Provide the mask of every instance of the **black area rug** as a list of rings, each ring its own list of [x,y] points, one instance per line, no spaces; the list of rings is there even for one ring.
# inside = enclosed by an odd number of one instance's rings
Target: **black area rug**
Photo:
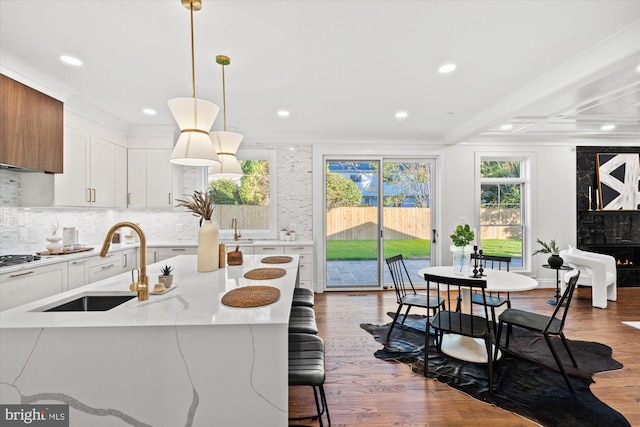
[[[557,366],[543,337],[519,328],[514,328],[508,352],[503,352],[502,358],[494,364],[494,395],[489,395],[486,365],[462,361],[438,352],[431,342],[429,357],[429,377],[462,391],[470,396],[513,412],[546,426],[595,426],[630,426],[627,420],[619,413],[596,398],[589,389],[594,373],[620,369],[623,365],[613,359],[611,348],[600,343],[569,340],[569,344],[579,366],[575,369],[560,342],[553,342],[558,346],[558,352],[570,377],[575,392],[570,392]],[[362,328],[373,335],[374,339],[383,344],[384,348],[375,352],[375,357],[410,364],[414,373],[422,377],[424,366],[424,333],[426,321],[423,316],[409,315],[403,329],[400,325],[401,315],[388,343],[386,339],[390,324],[384,325],[360,324]]]

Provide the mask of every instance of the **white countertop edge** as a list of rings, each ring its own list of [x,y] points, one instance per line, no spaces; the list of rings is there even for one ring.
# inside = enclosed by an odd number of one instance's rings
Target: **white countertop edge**
[[[139,301],[135,298],[108,311],[92,312],[46,312],[38,311],[76,298],[84,294],[106,293],[113,294],[136,294],[128,290],[128,285],[131,281],[131,272],[125,273],[14,308],[0,312],[0,328],[81,327],[187,326],[206,326],[287,324],[297,275],[299,255],[292,254],[293,261],[286,264],[263,264],[259,262],[265,255],[245,255],[243,266],[229,267],[206,273],[196,273],[197,256],[193,255],[182,255],[147,266],[151,289],[157,276],[154,272],[167,262],[174,267],[174,290],[161,295],[150,295],[147,301]],[[223,305],[220,301],[223,295],[233,289],[251,285],[275,286],[281,290],[280,298],[276,303],[254,308],[239,308]],[[243,278],[244,272],[261,267],[275,267],[287,270],[287,274],[282,278],[270,280],[251,280]]]
[[[72,261],[94,256],[99,255],[102,243],[98,244],[87,244],[86,247],[94,248],[93,250],[61,255],[43,255],[38,261],[0,268],[0,274],[11,273],[54,264],[63,262]],[[280,241],[281,240],[255,240],[251,242],[244,241],[240,242],[235,242],[232,240],[219,240],[230,248],[234,245],[245,246],[261,246],[268,245],[293,247],[298,246],[313,246],[314,242],[310,240]],[[198,242],[186,241],[147,241],[147,248],[196,248]],[[110,244],[109,253],[113,253],[120,252],[132,249],[139,249],[140,243],[123,243],[119,244]]]

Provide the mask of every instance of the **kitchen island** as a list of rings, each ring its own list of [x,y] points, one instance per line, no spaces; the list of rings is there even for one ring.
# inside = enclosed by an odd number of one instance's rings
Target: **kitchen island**
[[[260,263],[264,255],[246,255],[242,266],[227,267],[210,273],[196,273],[196,256],[185,255],[148,266],[152,289],[156,272],[166,263],[174,267],[174,288],[161,295],[151,294],[146,301],[130,300],[108,311],[78,312],[44,312],[49,308],[74,299],[81,295],[110,294],[136,295],[128,290],[132,274],[126,273],[0,313],[0,404],[66,403],[70,405],[70,426],[280,426],[288,424],[288,322],[293,290],[297,282],[299,257],[291,254],[292,262],[277,265]],[[231,290],[248,285],[274,286],[280,289],[280,298],[276,303],[254,308],[234,308],[221,303],[222,296]],[[244,278],[244,272],[261,267],[285,268],[286,274],[279,279],[251,280]]]

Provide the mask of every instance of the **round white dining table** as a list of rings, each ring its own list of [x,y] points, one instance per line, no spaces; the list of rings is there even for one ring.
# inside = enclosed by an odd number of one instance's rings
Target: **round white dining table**
[[[485,345],[483,340],[454,334],[448,334],[443,337],[441,349],[444,353],[462,360],[478,363],[487,363],[487,357]],[[538,286],[538,282],[534,279],[528,276],[504,270],[494,270],[488,269],[484,271],[484,276],[477,279],[480,280],[486,280],[487,284],[486,292],[513,292],[526,291],[534,289]],[[435,266],[425,268],[418,270],[417,274],[424,280],[424,274],[428,274],[447,277],[462,278],[460,277],[470,278],[474,277],[457,275],[451,266]],[[462,288],[462,303],[461,308],[463,312],[470,312],[470,303],[471,297],[469,288]],[[497,358],[501,357],[500,351]],[[496,315],[500,314],[497,309]]]

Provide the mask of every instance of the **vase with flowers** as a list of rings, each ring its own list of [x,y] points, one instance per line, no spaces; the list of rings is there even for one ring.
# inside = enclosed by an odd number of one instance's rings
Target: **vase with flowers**
[[[454,233],[450,235],[453,243],[450,249],[453,255],[453,267],[454,273],[461,275],[468,275],[470,267],[470,258],[472,251],[470,244],[475,238],[475,234],[468,224],[456,226]]]
[[[200,227],[198,235],[197,262],[197,272],[210,272],[219,269],[219,226],[212,222],[212,218],[214,210],[214,205],[209,191],[194,191],[193,195],[185,199],[176,199],[179,207],[183,207],[192,212],[194,216],[200,217]]]

